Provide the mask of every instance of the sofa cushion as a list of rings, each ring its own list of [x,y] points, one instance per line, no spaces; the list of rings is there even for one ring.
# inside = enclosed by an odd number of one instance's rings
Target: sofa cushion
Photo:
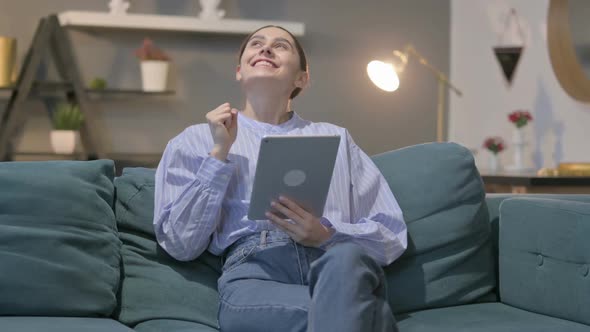
[[[113,319],[103,318],[52,317],[0,317],[0,326],[2,331],[13,332],[37,332],[41,331],[46,332],[132,332],[134,331]]]
[[[172,320],[160,319],[158,320],[152,320],[140,323],[134,327],[134,330],[138,332],[160,332],[164,331],[177,332],[218,332],[219,330],[208,326],[197,323],[179,320]]]
[[[546,199],[522,198],[504,200],[500,207],[499,263],[500,295],[502,302],[527,310],[579,322],[590,325],[590,204],[578,202]]]
[[[220,258],[206,252],[192,262],[180,262],[169,256],[156,242],[153,227],[154,193],[154,170],[142,168],[125,168],[121,177],[115,180],[117,194],[116,211],[119,234],[123,244],[122,252],[124,277],[121,289],[120,307],[116,315],[120,321],[130,326],[152,319],[175,319],[198,323],[217,328],[217,314],[218,304],[217,281],[220,274]]]
[[[404,312],[428,308],[457,305],[476,301],[493,290],[495,283],[494,265],[489,224],[486,209],[484,187],[470,151],[454,143],[429,143],[401,149],[374,156],[373,160],[388,182],[403,212],[408,228],[408,248],[398,260],[385,269],[388,282],[389,301],[394,312]]]
[[[512,332],[555,332],[559,331],[576,332],[590,332],[590,326],[584,325],[569,321],[529,312],[500,303],[483,303],[427,310],[405,314],[397,315],[399,330],[403,332],[422,332],[426,331],[447,332],[495,332],[499,331]]]
[[[116,297],[120,276],[120,252],[121,244],[117,234],[113,208],[114,200],[114,163],[109,160],[90,161],[10,162],[0,163],[0,273],[0,315],[30,316],[110,316],[116,306]]]

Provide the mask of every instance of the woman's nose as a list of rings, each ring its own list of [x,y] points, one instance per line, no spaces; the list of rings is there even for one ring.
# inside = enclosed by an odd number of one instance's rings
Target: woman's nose
[[[272,51],[271,47],[267,46],[265,46],[261,48],[260,53],[261,54],[263,54],[272,55]]]

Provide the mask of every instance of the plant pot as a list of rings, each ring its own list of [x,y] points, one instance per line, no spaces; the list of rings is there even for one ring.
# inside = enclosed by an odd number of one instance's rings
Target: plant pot
[[[50,134],[50,141],[54,152],[60,154],[70,154],[74,153],[79,134],[79,132],[75,130],[52,130]]]
[[[151,60],[146,60],[141,62],[142,86],[144,91],[153,92],[158,92],[165,91],[166,87],[169,65],[169,61]]]

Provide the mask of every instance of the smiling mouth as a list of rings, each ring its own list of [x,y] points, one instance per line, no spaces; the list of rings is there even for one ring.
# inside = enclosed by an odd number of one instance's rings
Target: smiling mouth
[[[260,60],[256,60],[252,65],[254,67],[265,67],[274,68],[278,68],[278,66],[269,60],[259,59]]]

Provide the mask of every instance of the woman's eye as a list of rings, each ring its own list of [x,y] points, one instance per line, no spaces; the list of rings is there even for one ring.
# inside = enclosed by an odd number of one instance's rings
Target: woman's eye
[[[286,49],[284,50],[288,49],[288,46],[286,44],[280,43],[275,45],[277,46],[275,47],[279,48]]]
[[[262,43],[259,41],[254,41],[249,45],[254,46],[258,46]]]

